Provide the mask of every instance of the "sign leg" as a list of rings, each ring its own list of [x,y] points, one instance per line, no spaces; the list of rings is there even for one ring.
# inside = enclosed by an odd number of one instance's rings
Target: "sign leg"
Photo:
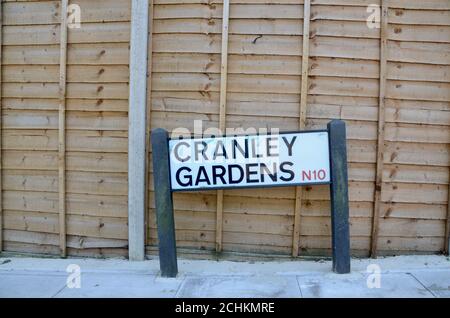
[[[329,140],[330,161],[331,183],[330,187],[331,201],[332,246],[333,271],[340,274],[350,273],[350,246],[349,223],[348,183],[346,145],[346,132],[345,123],[340,120],[333,120],[328,124]]]
[[[163,129],[159,128],[152,131],[151,137],[152,149],[153,168],[155,200],[158,236],[159,242],[159,253],[161,276],[166,277],[174,277],[178,274],[177,261],[174,218],[172,194],[170,184],[169,148],[168,143],[168,132]]]

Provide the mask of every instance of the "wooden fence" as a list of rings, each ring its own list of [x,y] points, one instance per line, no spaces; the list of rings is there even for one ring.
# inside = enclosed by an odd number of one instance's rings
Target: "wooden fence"
[[[202,120],[203,127],[262,128],[290,130],[324,128],[331,118],[346,120],[348,140],[351,248],[354,255],[433,253],[445,250],[449,232],[450,98],[450,0],[154,0],[150,6],[148,82],[148,127],[172,130],[178,127],[193,129],[194,120]],[[131,0],[63,0],[59,1],[2,1],[1,64],[2,137],[1,142],[1,208],[3,251],[100,256],[125,256],[128,244],[127,197],[128,106],[129,60]],[[331,246],[329,194],[326,186],[315,187],[211,191],[196,193],[175,193],[174,198],[177,244],[181,251],[205,257],[220,252],[243,252],[285,255],[329,255]],[[157,242],[153,195],[152,164],[149,155],[147,253],[155,253]],[[64,5],[78,4],[81,9],[81,28],[65,28],[61,21]],[[379,27],[370,28],[367,23],[370,4],[380,5],[381,17]]]
[[[130,8],[130,1],[112,0],[71,0],[81,7],[82,28],[61,28],[61,7],[65,1],[3,1],[2,46],[2,197],[4,250],[57,254],[61,253],[59,233],[66,230],[68,255],[126,255],[127,239],[127,151]],[[65,191],[61,194],[59,167],[64,164]],[[65,147],[65,162],[58,159],[62,149],[58,136],[62,136],[62,142]],[[67,54],[67,63],[60,65],[60,53]],[[65,128],[59,114],[65,110]],[[59,204],[59,197],[65,195],[65,205]],[[67,30],[67,44],[60,40]],[[67,79],[60,84],[60,76],[65,74]]]

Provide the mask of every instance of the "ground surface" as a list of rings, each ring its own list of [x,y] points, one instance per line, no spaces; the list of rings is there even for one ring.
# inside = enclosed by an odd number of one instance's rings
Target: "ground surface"
[[[17,257],[0,257],[0,297],[450,297],[450,259],[444,256],[402,256],[376,259],[352,260],[352,273],[343,275],[331,273],[331,261],[236,262],[221,261],[179,260],[178,264],[180,273],[177,278],[163,278],[159,276],[159,264],[157,260],[134,262],[123,260],[21,258]],[[66,284],[70,274],[66,270],[71,263],[80,267],[80,288],[69,288],[74,286],[78,279],[69,280],[71,284]],[[367,281],[372,286],[376,286],[376,281],[380,282],[379,288],[368,288]],[[376,276],[377,269],[381,270],[380,276]]]

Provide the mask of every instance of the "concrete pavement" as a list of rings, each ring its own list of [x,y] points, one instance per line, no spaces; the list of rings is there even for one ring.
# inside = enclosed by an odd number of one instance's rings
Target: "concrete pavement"
[[[140,262],[131,262],[119,259],[80,259],[76,258],[64,259],[0,257],[0,297],[137,297],[267,297],[446,297],[450,297],[450,259],[444,256],[402,256],[376,259],[352,259],[352,274],[339,275],[331,272],[331,262],[303,260],[275,262],[243,262],[188,260],[179,260],[179,274],[177,278],[163,278],[158,275],[159,265],[157,259]]]

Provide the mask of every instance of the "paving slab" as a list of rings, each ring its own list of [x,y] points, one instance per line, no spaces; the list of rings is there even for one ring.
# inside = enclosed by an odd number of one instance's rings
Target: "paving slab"
[[[28,273],[22,274],[14,272],[9,273],[0,273],[0,298],[48,298],[53,296],[66,286],[66,275],[57,275],[37,273]]]
[[[292,297],[301,297],[301,295],[295,276],[290,277],[286,276],[223,276],[219,277],[186,277],[186,278],[176,297],[189,298],[209,298],[213,297],[226,298],[244,298],[248,297],[255,298],[269,298]]]
[[[326,298],[330,297],[337,298],[351,297],[362,298],[387,298],[391,297],[406,298],[412,298],[416,297],[423,298],[435,297],[413,277],[406,273],[381,273],[380,288],[368,288],[367,281],[370,274],[358,273],[344,275],[333,274],[310,276],[297,276],[297,278],[303,297],[312,298]]]
[[[450,298],[450,269],[447,271],[435,271],[431,272],[427,271],[412,271],[411,274],[417,279],[428,289],[437,297]]]
[[[81,278],[81,288],[64,288],[61,292],[56,295],[56,298],[91,298],[95,297],[108,298],[147,298],[154,297],[163,298],[174,297],[181,283],[181,280],[160,280],[156,281],[156,275],[140,274],[125,274],[109,273],[105,274],[101,273],[82,273]]]
[[[106,260],[73,258],[63,259],[55,259],[4,257],[0,257],[0,297],[164,297],[302,297],[306,297],[449,297],[450,267],[450,258],[441,255],[423,256],[404,256],[373,259],[352,259],[352,273],[344,275],[331,273],[332,262],[328,260],[313,261],[309,260],[269,261],[260,262],[252,261],[245,262],[194,260],[179,259],[180,274],[175,278],[165,278],[160,276],[158,258],[136,263],[121,259],[110,259]],[[70,271],[69,265],[79,265],[82,274],[80,289],[71,289],[65,286]],[[381,289],[371,289],[367,287],[368,270],[376,264],[381,275]]]

